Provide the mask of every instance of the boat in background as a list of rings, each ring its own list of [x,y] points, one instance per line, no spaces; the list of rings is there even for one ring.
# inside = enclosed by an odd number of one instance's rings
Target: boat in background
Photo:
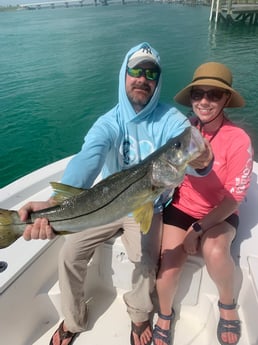
[[[14,345],[47,345],[63,317],[60,304],[60,293],[58,284],[57,261],[59,251],[67,237],[60,236],[51,241],[38,240],[27,242],[20,238],[9,247],[0,250],[0,327],[1,343]],[[81,334],[75,341],[75,345],[111,345],[129,345],[131,325],[122,296],[131,286],[131,275],[133,266],[129,261],[119,235],[99,247],[90,263],[86,291],[89,314],[88,331]],[[211,280],[201,257],[191,255],[184,267],[174,306],[176,313],[176,322],[172,324],[174,337],[173,343],[183,345],[218,345],[216,331],[219,315],[217,304],[218,300],[216,288]],[[258,163],[255,161],[251,184],[246,199],[240,207],[240,225],[232,247],[232,253],[237,265],[237,279],[236,286],[238,295],[239,315],[242,322],[242,335],[238,345],[258,345],[257,315],[258,305]],[[18,209],[28,201],[44,200],[48,198],[51,192],[49,182],[59,180],[71,156],[36,171],[20,179],[1,189],[0,198],[0,208],[11,209]],[[154,324],[157,316],[154,312],[153,317]]]

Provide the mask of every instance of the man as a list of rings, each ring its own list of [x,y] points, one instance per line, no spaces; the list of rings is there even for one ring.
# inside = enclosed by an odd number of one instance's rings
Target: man
[[[119,102],[115,107],[98,119],[86,136],[81,150],[70,162],[65,171],[61,182],[80,188],[90,188],[100,171],[103,178],[137,163],[164,144],[172,137],[179,135],[189,124],[188,120],[176,109],[168,105],[159,103],[161,87],[161,70],[159,54],[147,43],[142,43],[130,50],[126,55],[120,71],[119,82]],[[57,345],[66,345],[71,344],[79,333],[86,330],[87,312],[84,295],[84,283],[87,271],[87,264],[92,256],[96,247],[123,229],[122,240],[125,246],[129,258],[135,265],[132,290],[124,295],[124,300],[127,306],[127,310],[132,321],[131,345],[145,345],[151,343],[152,329],[149,319],[149,314],[154,307],[150,296],[154,289],[158,258],[159,258],[162,223],[161,213],[162,209],[162,203],[157,201],[151,228],[148,234],[142,236],[139,229],[139,224],[129,215],[112,223],[70,236],[61,250],[59,262],[59,279],[63,313],[65,318],[52,338],[50,344]],[[24,238],[28,240],[36,238],[49,239],[53,238],[54,234],[46,219],[37,219],[34,224],[27,227],[24,233]],[[25,205],[19,212],[22,220],[26,219],[31,211],[44,208],[54,204],[54,200],[50,198],[47,202],[36,202]],[[195,162],[194,168],[205,168],[211,160],[211,154],[208,148],[205,153]]]

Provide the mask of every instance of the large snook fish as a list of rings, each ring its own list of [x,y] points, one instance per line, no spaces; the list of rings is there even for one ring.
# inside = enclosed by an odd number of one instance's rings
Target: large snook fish
[[[202,137],[198,130],[194,127],[190,127],[185,129],[182,134],[174,138],[170,139],[167,143],[138,164],[127,169],[109,176],[89,189],[85,190],[75,188],[58,183],[50,183],[57,195],[66,194],[57,206],[30,213],[30,217],[26,223],[20,221],[18,213],[13,210],[0,209],[0,248],[7,247],[23,234],[26,225],[34,222],[36,218],[41,218],[46,217],[56,233],[63,234],[76,232],[84,230],[88,228],[106,224],[132,213],[138,223],[140,223],[141,231],[145,234],[149,229],[153,214],[153,206],[155,199],[168,189],[172,190],[181,183],[184,177],[188,163],[199,156],[203,152],[205,145]]]

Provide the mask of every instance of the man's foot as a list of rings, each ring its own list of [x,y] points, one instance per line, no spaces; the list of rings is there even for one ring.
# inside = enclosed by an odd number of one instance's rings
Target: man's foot
[[[151,344],[152,336],[152,330],[151,325],[149,320],[145,320],[147,321],[136,323],[131,322],[131,335],[130,339],[131,345],[149,345]]]
[[[80,333],[73,333],[68,330],[64,323],[64,321],[62,321],[58,328],[52,337],[49,345],[72,345],[75,339],[79,334]]]
[[[238,342],[240,338],[241,334],[241,322],[240,322],[236,308],[236,303],[230,304],[231,305],[223,304],[222,304],[219,300],[218,305],[220,309],[220,318],[217,330],[217,336],[219,341],[221,345],[236,345]]]

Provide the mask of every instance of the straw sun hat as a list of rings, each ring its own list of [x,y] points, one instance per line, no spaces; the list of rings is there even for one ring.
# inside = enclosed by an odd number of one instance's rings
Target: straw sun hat
[[[190,92],[193,86],[212,86],[222,88],[228,90],[231,94],[231,99],[226,107],[240,107],[244,106],[245,102],[242,96],[235,90],[231,87],[232,83],[232,74],[230,70],[223,64],[215,62],[209,62],[199,66],[195,71],[193,77],[192,82],[179,92],[178,92],[174,98],[174,100],[180,104],[187,106],[191,106],[190,96]]]

